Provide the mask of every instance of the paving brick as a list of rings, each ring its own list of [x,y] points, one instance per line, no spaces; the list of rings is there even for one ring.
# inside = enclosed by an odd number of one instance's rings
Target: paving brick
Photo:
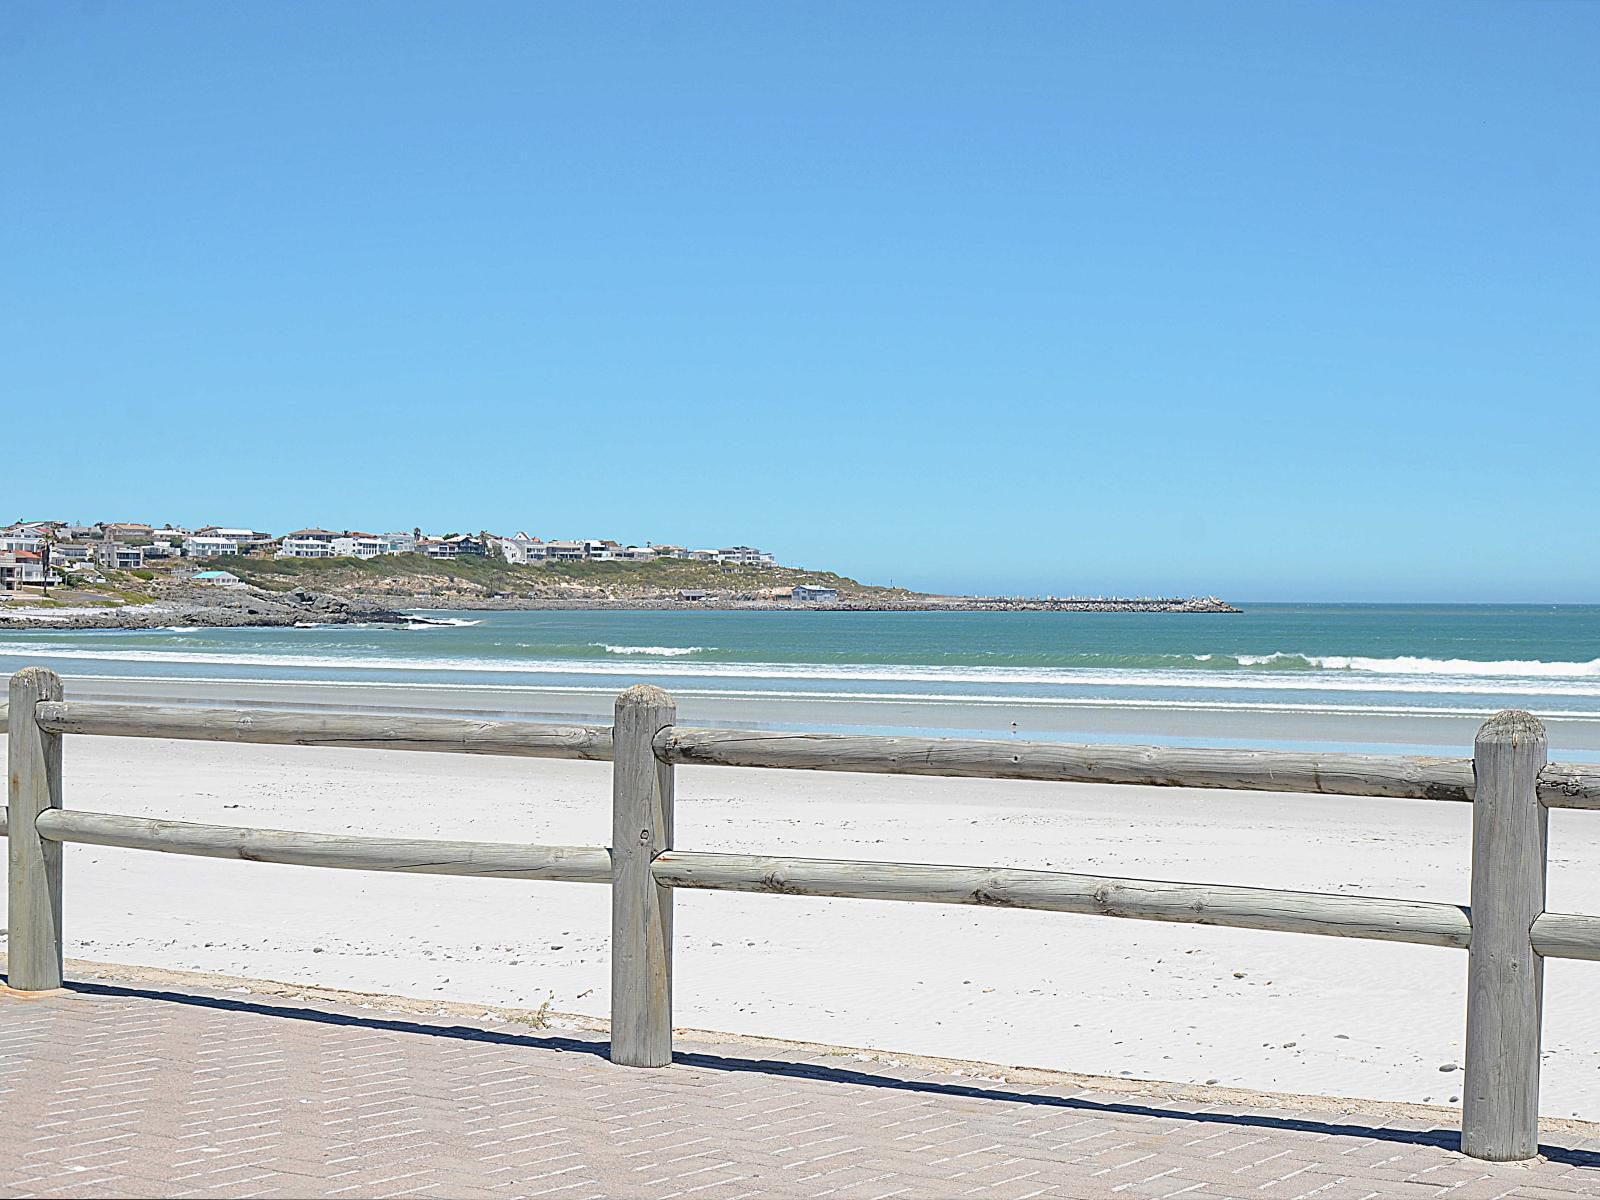
[[[645,1072],[611,1065],[601,1036],[210,992],[86,984],[41,1000],[0,999],[0,1196],[305,1197],[549,1197],[553,1200],[890,1200],[891,1196],[993,1200],[1343,1200],[1450,1197],[1454,1200],[1559,1200],[1600,1195],[1600,1141],[1576,1136],[1536,1164],[1504,1167],[1467,1160],[1450,1149],[1454,1135],[1421,1119],[1367,1123],[1331,1105],[1322,1113],[1153,1099],[1094,1089],[1010,1083],[811,1050],[759,1058],[747,1044],[681,1041],[673,1067]]]

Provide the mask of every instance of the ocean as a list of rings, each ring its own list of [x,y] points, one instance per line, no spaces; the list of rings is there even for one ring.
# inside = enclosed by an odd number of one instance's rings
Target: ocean
[[[6,631],[0,634],[0,673],[43,662],[66,676],[69,696],[252,706],[343,707],[608,723],[612,696],[631,682],[652,681],[675,695],[682,724],[1104,742],[1468,754],[1476,725],[1500,707],[1527,708],[1547,721],[1553,759],[1600,762],[1600,606],[1481,606],[1247,604],[1243,614],[917,613],[662,611],[420,613],[447,624],[129,631]]]

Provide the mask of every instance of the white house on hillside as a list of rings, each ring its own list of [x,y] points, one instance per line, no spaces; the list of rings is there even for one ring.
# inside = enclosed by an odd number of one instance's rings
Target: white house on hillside
[[[184,538],[183,553],[188,558],[204,558],[244,552],[252,548],[269,543],[272,539],[270,534],[252,529],[227,527],[207,526]]]
[[[525,532],[519,531],[514,537],[496,539],[496,547],[504,559],[509,563],[521,565],[545,563],[548,558],[548,544],[536,537],[531,537]]]
[[[286,534],[276,557],[283,558],[330,558],[334,556],[333,540],[340,535],[330,531],[318,529],[305,529]]]
[[[190,558],[209,558],[235,554],[239,552],[241,544],[237,538],[219,534],[195,534],[184,540],[182,550],[184,556]]]
[[[453,560],[461,557],[482,556],[487,555],[488,549],[481,540],[470,535],[460,534],[454,534],[443,537],[426,537],[417,542],[416,550],[429,558],[445,560]]]
[[[770,566],[776,563],[773,555],[748,546],[737,546],[716,551],[716,561],[726,564],[760,566]]]
[[[335,537],[332,542],[333,557],[367,559],[375,558],[385,553],[385,538],[373,534],[354,532]]]

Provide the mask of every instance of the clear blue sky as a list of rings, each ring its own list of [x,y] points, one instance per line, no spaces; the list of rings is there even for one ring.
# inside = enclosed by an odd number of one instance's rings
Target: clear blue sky
[[[1036,592],[1214,592],[1239,598],[1600,600],[1600,3],[1022,4],[75,3],[10,0],[0,10],[1,516],[356,528],[479,529],[771,547],[785,560],[926,588]]]

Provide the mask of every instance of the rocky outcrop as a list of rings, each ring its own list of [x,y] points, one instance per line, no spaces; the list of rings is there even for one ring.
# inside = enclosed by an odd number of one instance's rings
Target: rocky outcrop
[[[0,629],[150,629],[174,626],[222,627],[250,626],[283,627],[301,624],[408,623],[414,619],[400,612],[367,601],[316,594],[300,588],[280,594],[253,588],[225,589],[195,587],[173,590],[157,602],[119,607],[0,607]]]

